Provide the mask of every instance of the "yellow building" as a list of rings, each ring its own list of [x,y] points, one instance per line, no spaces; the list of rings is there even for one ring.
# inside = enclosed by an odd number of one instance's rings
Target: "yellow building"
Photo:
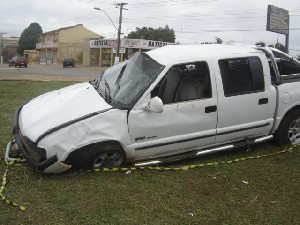
[[[91,31],[85,28],[84,28],[82,24],[77,24],[79,25],[66,27],[51,31],[41,34],[39,38],[40,42],[36,44],[36,49],[41,53],[39,54],[40,60],[40,64],[55,64],[59,62],[63,61],[64,58],[74,58],[77,62],[82,63],[83,57],[83,51],[84,39],[89,38],[102,38],[102,36]]]
[[[27,58],[28,62],[30,63],[34,62],[38,62],[39,60],[39,51],[35,50],[24,50],[24,57]]]

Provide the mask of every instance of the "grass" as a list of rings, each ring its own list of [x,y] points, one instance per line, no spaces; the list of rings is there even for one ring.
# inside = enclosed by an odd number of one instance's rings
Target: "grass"
[[[21,211],[0,201],[0,224],[125,224],[241,224],[300,224],[300,162],[300,148],[290,152],[270,157],[217,166],[206,167],[184,171],[133,171],[128,174],[124,172],[90,172],[74,170],[58,175],[48,175],[35,173],[27,164],[10,167],[7,185],[3,195],[28,208],[26,211]],[[0,81],[0,177],[6,168],[4,161],[4,152],[7,142],[11,139],[12,119],[15,110],[32,98],[42,93],[69,85],[71,82]],[[279,147],[270,142],[252,147],[250,153],[242,149],[179,162],[173,165],[197,164],[213,161],[223,161],[248,156],[264,154],[279,151]]]

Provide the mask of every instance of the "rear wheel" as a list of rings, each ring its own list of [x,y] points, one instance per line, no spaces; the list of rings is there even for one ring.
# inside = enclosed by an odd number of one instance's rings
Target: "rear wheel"
[[[278,129],[275,134],[275,139],[277,143],[281,145],[290,144],[294,145],[295,144],[299,144],[300,142],[300,111],[299,109],[291,112],[286,115],[282,121]]]

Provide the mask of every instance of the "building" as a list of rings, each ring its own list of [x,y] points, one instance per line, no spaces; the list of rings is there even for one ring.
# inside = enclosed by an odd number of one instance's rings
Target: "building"
[[[11,58],[17,55],[17,51],[19,39],[19,37],[3,37],[1,34],[0,36],[0,56],[2,56],[4,62],[8,62]]]
[[[39,51],[35,50],[24,50],[24,57],[27,58],[28,62],[30,63],[39,62]]]
[[[84,28],[82,24],[77,24],[79,25],[66,27],[51,31],[43,33],[39,36],[39,43],[36,44],[36,49],[41,53],[39,54],[40,60],[40,64],[55,64],[62,61],[65,58],[74,58],[77,62],[81,63],[83,59],[83,52],[84,40],[87,38],[97,38],[101,39],[103,37],[95,33],[85,28]]]
[[[109,66],[113,65],[116,54],[117,43],[117,39],[92,39],[85,39],[83,55],[83,65],[90,65]],[[160,47],[174,43],[165,42],[149,40],[137,39],[130,39],[122,38],[120,44],[120,49],[119,58],[121,62],[129,58],[136,52],[143,52]]]

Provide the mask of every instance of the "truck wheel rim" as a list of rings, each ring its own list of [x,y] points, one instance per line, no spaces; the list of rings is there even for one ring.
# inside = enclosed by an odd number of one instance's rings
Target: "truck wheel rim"
[[[117,152],[106,152],[99,155],[99,156],[95,158],[93,165],[94,170],[95,168],[112,167],[116,167],[120,166],[123,162],[124,158]]]
[[[298,118],[293,120],[289,128],[288,136],[290,141],[292,144],[296,144],[300,143],[300,117]]]

